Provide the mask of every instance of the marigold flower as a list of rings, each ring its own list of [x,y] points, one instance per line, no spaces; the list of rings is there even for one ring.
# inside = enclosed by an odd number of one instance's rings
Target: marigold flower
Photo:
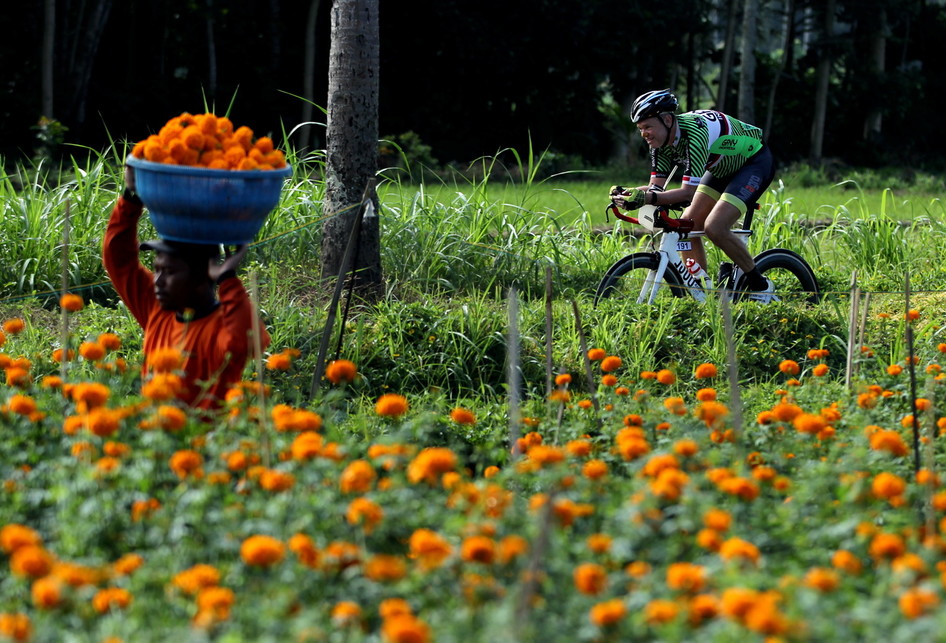
[[[106,355],[106,348],[97,342],[82,342],[79,347],[79,355],[88,361],[94,362],[101,360]]]
[[[687,562],[679,562],[670,564],[667,570],[666,581],[668,586],[672,589],[689,593],[693,593],[701,591],[705,586],[707,574],[705,567]]]
[[[243,561],[247,564],[253,566],[266,567],[271,566],[279,562],[283,559],[285,552],[285,545],[280,541],[270,536],[264,535],[254,535],[245,539],[241,545],[240,554]]]
[[[373,466],[368,462],[364,460],[355,460],[348,465],[339,477],[340,488],[343,493],[358,493],[363,494],[370,490],[377,476]]]
[[[898,457],[907,455],[909,451],[908,447],[902,437],[898,432],[890,430],[879,430],[872,433],[869,438],[871,450],[886,451],[891,454]]]
[[[23,319],[17,318],[5,320],[2,327],[4,332],[9,335],[17,335],[25,329],[25,323]]]
[[[665,398],[662,405],[671,413],[675,415],[682,416],[686,414],[687,410],[683,399],[679,397],[674,396]]]
[[[719,550],[719,555],[725,560],[742,559],[753,563],[757,563],[760,555],[758,548],[753,544],[742,539],[733,537],[723,542]]]
[[[60,307],[66,311],[74,313],[82,310],[84,303],[82,297],[78,295],[70,293],[64,293],[60,299]]]
[[[291,489],[295,483],[295,476],[290,473],[273,469],[268,469],[263,471],[259,478],[260,485],[264,490],[272,492],[279,492]]]
[[[156,373],[166,373],[176,371],[182,368],[184,361],[184,357],[178,349],[167,347],[156,349],[147,355],[147,366]]]
[[[215,586],[201,589],[197,596],[198,614],[194,621],[201,624],[205,619],[215,622],[225,620],[229,618],[231,609],[235,602],[235,597],[234,593],[230,588]]]
[[[706,426],[710,428],[719,428],[729,414],[729,410],[726,405],[715,401],[704,401],[699,404],[694,411],[697,418],[703,421]]]
[[[486,564],[491,564],[494,560],[496,556],[496,544],[494,540],[486,536],[472,536],[465,539],[461,545],[461,558],[467,562],[476,562]]]
[[[702,363],[697,366],[694,373],[696,379],[704,379],[713,378],[718,375],[718,370],[715,364],[709,363]]]
[[[365,560],[364,567],[364,576],[375,582],[395,582],[407,575],[407,565],[403,558],[399,556],[383,554],[377,554]]]
[[[0,613],[0,634],[14,641],[27,641],[32,637],[33,629],[32,623],[28,615],[21,613]]]
[[[795,428],[798,432],[812,435],[817,434],[827,426],[827,423],[821,415],[802,412],[793,418],[792,423]]]
[[[600,367],[603,372],[612,372],[617,370],[622,367],[623,363],[620,357],[614,356],[608,356],[602,359]]]
[[[6,379],[7,386],[13,387],[26,388],[31,384],[32,378],[28,370],[24,368],[15,366],[10,366],[5,369]]]
[[[409,539],[410,557],[417,560],[423,569],[432,569],[440,566],[445,559],[452,553],[452,547],[442,536],[431,530],[423,528],[414,531]]]
[[[384,417],[398,418],[406,413],[409,409],[409,405],[407,399],[403,396],[398,394],[390,393],[381,396],[377,401],[375,406],[375,410],[378,415]]]
[[[576,589],[580,592],[587,595],[597,595],[601,593],[606,589],[608,580],[607,573],[603,566],[596,563],[583,563],[575,568],[573,572],[573,578]]]
[[[825,376],[829,372],[829,368],[827,364],[822,363],[815,366],[812,370],[812,374],[817,377],[821,377]]]
[[[618,382],[617,377],[612,374],[607,374],[601,377],[601,385],[608,387],[614,387]]]
[[[9,398],[8,404],[9,410],[17,414],[24,416],[29,416],[37,411],[37,404],[33,398],[29,396],[20,394],[15,394]]]
[[[799,365],[796,361],[787,359],[780,362],[779,366],[779,370],[784,374],[794,376],[799,374],[801,369]]]
[[[314,542],[308,535],[300,533],[296,533],[290,539],[288,543],[289,550],[294,553],[302,564],[313,569],[318,567],[320,557],[320,553]]]
[[[671,622],[677,617],[680,608],[675,602],[665,599],[653,599],[645,607],[645,618],[646,622],[652,625],[657,625]]]
[[[895,534],[881,532],[874,535],[869,546],[869,554],[875,559],[891,559],[896,558],[904,554],[906,550],[905,544],[902,538]]]
[[[92,602],[93,608],[100,613],[105,613],[113,609],[125,609],[130,605],[133,599],[131,592],[123,588],[112,587],[99,590],[93,597]]]
[[[521,536],[514,534],[501,538],[498,547],[498,555],[499,561],[503,564],[507,564],[520,556],[524,555],[529,549],[529,545],[527,540]]]
[[[407,474],[409,481],[416,484],[423,481],[434,485],[442,474],[455,469],[457,462],[456,455],[447,447],[430,447],[422,450],[411,462],[408,466]]]
[[[903,368],[900,365],[894,364],[888,366],[886,370],[889,375],[895,376],[899,375],[903,372]]]
[[[15,549],[10,556],[10,568],[13,574],[21,576],[40,578],[50,573],[55,562],[53,556],[40,545],[23,545]]]
[[[666,385],[673,385],[676,381],[676,376],[671,370],[667,369],[662,369],[657,372],[656,379],[659,383]]]
[[[759,486],[754,481],[741,477],[733,476],[719,482],[718,486],[721,491],[748,501],[756,499],[760,493]]]
[[[732,521],[732,517],[730,513],[724,510],[714,508],[707,511],[703,516],[703,524],[708,528],[721,532],[725,532],[730,528]]]
[[[191,450],[179,450],[173,454],[169,460],[169,466],[179,478],[183,479],[191,475],[199,476],[202,470],[203,458],[198,452]]]
[[[269,370],[277,370],[286,371],[290,369],[292,365],[292,361],[291,356],[283,352],[282,352],[269,355],[266,360],[266,368]]]
[[[804,581],[805,586],[826,593],[834,591],[840,585],[840,578],[837,572],[832,569],[820,567],[813,567],[805,574]]]
[[[293,460],[309,460],[321,454],[324,440],[321,435],[313,431],[304,431],[296,436],[290,448],[291,453]]]
[[[879,498],[886,499],[890,499],[902,495],[906,489],[906,481],[898,475],[887,472],[882,472],[874,477],[871,487],[873,495]]]
[[[602,360],[606,357],[606,353],[604,349],[598,348],[593,348],[588,350],[587,356],[590,361],[598,361]]]
[[[188,594],[194,595],[198,593],[201,589],[218,585],[221,579],[221,574],[215,567],[207,564],[198,564],[176,574],[172,579],[172,584],[176,587]]]
[[[898,603],[900,609],[904,616],[909,619],[916,619],[923,615],[932,611],[935,606],[939,604],[939,598],[937,594],[931,590],[921,587],[913,587],[906,590],[900,597]]]
[[[593,606],[589,613],[589,617],[592,624],[602,628],[614,625],[623,619],[627,613],[627,608],[623,600],[619,598],[609,600],[599,603]]]
[[[476,418],[473,412],[467,409],[460,407],[456,407],[451,411],[450,416],[451,420],[457,424],[462,425],[476,425]]]
[[[346,511],[346,519],[349,524],[356,525],[361,525],[366,533],[371,533],[375,526],[380,523],[384,516],[384,512],[381,506],[367,498],[361,497],[354,500],[350,503]]]
[[[582,467],[582,476],[591,480],[598,480],[603,478],[609,474],[609,468],[607,463],[602,460],[594,459],[586,462]]]
[[[389,643],[428,643],[432,640],[429,626],[421,620],[410,614],[399,614],[385,619],[381,627],[383,639]]]
[[[59,606],[62,601],[62,582],[54,576],[49,575],[34,581],[31,587],[31,597],[34,605],[40,609],[51,609]]]
[[[832,566],[849,574],[856,575],[860,573],[863,566],[860,560],[852,552],[845,550],[837,550],[832,556]]]
[[[0,546],[6,554],[10,554],[21,547],[28,546],[41,546],[42,540],[39,534],[34,529],[20,524],[10,523],[0,528]]]
[[[185,427],[187,420],[187,416],[184,410],[178,407],[169,405],[160,405],[156,411],[157,425],[162,429],[171,432],[177,432]]]

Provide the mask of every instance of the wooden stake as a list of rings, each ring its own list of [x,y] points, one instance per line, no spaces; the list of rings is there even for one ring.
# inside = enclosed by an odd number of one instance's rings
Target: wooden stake
[[[351,270],[353,256],[356,251],[362,218],[374,194],[376,180],[372,177],[368,182],[360,205],[354,221],[335,285],[333,296],[328,309],[327,317],[320,344],[319,351],[310,386],[310,398],[315,398],[319,391],[330,339],[333,332],[338,306],[344,286],[345,277]]]
[[[63,241],[61,257],[61,266],[62,276],[60,301],[61,317],[61,334],[62,354],[60,362],[60,376],[64,382],[66,380],[69,348],[69,326],[68,311],[61,306],[61,298],[68,292],[68,253],[70,240],[71,210],[71,200],[67,198],[65,205],[63,227]]]
[[[853,366],[855,350],[856,336],[856,329],[858,316],[859,294],[859,288],[857,285],[857,270],[852,273],[850,288],[850,303],[848,321],[848,328],[847,349],[845,371],[845,385],[849,390],[852,386],[853,374]]]
[[[518,455],[518,441],[521,435],[520,424],[521,419],[520,414],[519,339],[519,310],[517,294],[514,286],[509,289],[508,296],[508,303],[507,376],[508,385],[509,433],[510,449],[514,455]]]
[[[727,352],[727,372],[729,381],[731,396],[730,406],[731,408],[733,429],[738,442],[742,438],[742,407],[738,376],[738,367],[735,347],[732,317],[729,298],[725,290],[720,298],[720,306],[723,318]]]
[[[251,323],[252,337],[259,390],[258,394],[260,411],[260,441],[263,458],[263,466],[268,468],[271,464],[272,458],[270,438],[269,414],[267,410],[264,375],[263,353],[261,335],[262,331],[259,316],[259,287],[257,274],[255,270],[249,274],[250,288],[250,297],[253,311]]]
[[[588,347],[583,328],[582,320],[577,302],[572,300],[572,305],[576,324],[576,328],[579,338],[587,384],[599,429],[602,427],[602,421],[600,415],[600,407],[596,392],[597,387],[594,381],[590,360],[588,356]]]
[[[546,266],[546,278],[545,319],[546,349],[546,399],[550,397],[553,386],[553,380],[552,329],[552,271],[551,266]]]

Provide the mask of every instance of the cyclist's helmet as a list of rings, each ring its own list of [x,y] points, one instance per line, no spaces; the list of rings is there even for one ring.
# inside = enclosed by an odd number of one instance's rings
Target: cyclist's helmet
[[[662,89],[648,92],[638,97],[634,102],[631,108],[630,117],[632,122],[636,124],[641,121],[658,115],[664,113],[673,113],[677,108],[679,104],[677,97],[668,89]]]

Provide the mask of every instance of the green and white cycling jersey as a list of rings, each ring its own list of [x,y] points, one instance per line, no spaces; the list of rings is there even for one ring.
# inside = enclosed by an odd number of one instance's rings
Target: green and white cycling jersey
[[[675,116],[678,127],[673,143],[651,151],[651,178],[666,179],[675,165],[682,164],[684,172],[682,184],[698,186],[705,171],[716,177],[724,178],[735,173],[756,153],[763,147],[761,129],[714,110],[697,110]]]

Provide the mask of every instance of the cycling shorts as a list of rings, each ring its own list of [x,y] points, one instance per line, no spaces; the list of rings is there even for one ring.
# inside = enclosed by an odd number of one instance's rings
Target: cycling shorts
[[[735,206],[744,215],[749,208],[753,207],[771,183],[775,174],[776,165],[774,157],[768,146],[764,147],[747,160],[746,164],[733,174],[726,177],[716,177],[710,171],[704,174],[696,192],[701,192],[710,196],[716,200],[722,200]]]

